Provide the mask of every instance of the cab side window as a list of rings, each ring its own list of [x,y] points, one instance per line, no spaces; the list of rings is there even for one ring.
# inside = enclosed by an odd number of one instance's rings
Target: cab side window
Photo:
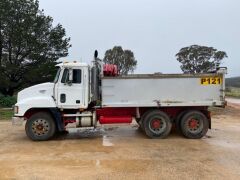
[[[79,69],[73,69],[73,82],[71,83],[75,83],[80,84],[81,82],[81,70]]]
[[[82,77],[81,73],[81,69],[73,69],[73,78],[72,83],[79,84],[81,83],[81,79]],[[69,69],[64,69],[63,75],[61,81],[61,83],[66,83],[69,78]]]

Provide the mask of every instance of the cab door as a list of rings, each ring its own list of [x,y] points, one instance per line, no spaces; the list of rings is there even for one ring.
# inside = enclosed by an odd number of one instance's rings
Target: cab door
[[[57,94],[57,98],[58,106],[59,108],[68,109],[73,109],[84,108],[84,92],[85,88],[83,86],[84,82],[82,81],[84,80],[83,75],[83,69],[81,68],[65,68],[62,73],[62,74],[61,78],[58,83]]]

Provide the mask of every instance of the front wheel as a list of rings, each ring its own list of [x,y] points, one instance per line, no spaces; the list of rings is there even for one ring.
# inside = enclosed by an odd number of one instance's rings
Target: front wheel
[[[26,123],[25,128],[26,133],[29,138],[35,141],[41,141],[48,140],[51,138],[52,138],[56,131],[56,126],[54,121],[50,114],[49,114],[45,112],[40,112],[33,115],[28,119]]]
[[[148,112],[146,115],[143,120],[143,124],[146,135],[151,138],[164,138],[168,136],[171,130],[172,125],[171,121],[169,117],[166,113],[163,112],[158,110]]]
[[[202,112],[198,111],[191,111],[187,113],[182,117],[180,124],[181,131],[185,137],[192,139],[198,139],[203,137],[207,133],[209,126],[209,122],[205,115]]]

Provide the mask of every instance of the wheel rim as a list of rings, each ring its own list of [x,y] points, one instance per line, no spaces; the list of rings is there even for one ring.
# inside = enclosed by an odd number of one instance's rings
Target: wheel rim
[[[39,119],[35,120],[32,124],[32,129],[33,133],[37,136],[41,136],[46,135],[49,131],[49,125],[48,121],[47,121],[44,119]]]
[[[153,118],[155,119],[151,119],[149,123],[149,127],[150,131],[151,131],[155,134],[160,134],[164,132],[166,127],[166,122],[164,120],[157,118]]]
[[[197,134],[201,132],[203,128],[203,120],[202,122],[201,118],[197,117],[190,117],[190,119],[189,117],[185,123],[185,127],[186,126],[188,131],[194,134]]]

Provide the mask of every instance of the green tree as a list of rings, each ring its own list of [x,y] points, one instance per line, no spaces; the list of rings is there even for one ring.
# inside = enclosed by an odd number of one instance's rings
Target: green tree
[[[215,68],[215,67],[220,65],[220,64],[224,58],[228,58],[226,52],[222,51],[218,51],[218,50],[212,47],[203,46],[195,45],[190,45],[192,46],[182,48],[176,55],[177,59],[181,64],[181,68],[184,73],[199,73],[206,72],[210,70]]]
[[[39,10],[39,2],[36,0],[1,0],[0,3],[0,92],[6,95],[12,95],[18,89],[34,84],[52,80],[55,73],[55,68],[56,62],[60,57],[64,57],[68,55],[68,51],[70,38],[66,38],[65,30],[59,23],[55,26],[52,25],[53,19],[49,16],[44,15],[43,10]]]
[[[120,74],[121,74],[125,75],[129,73],[129,72],[133,72],[136,67],[137,63],[137,60],[135,59],[134,54],[132,51],[128,50],[123,50],[121,46],[116,46],[112,48],[114,49],[110,49],[105,52],[105,56],[103,60],[104,63],[113,64],[117,65]]]

